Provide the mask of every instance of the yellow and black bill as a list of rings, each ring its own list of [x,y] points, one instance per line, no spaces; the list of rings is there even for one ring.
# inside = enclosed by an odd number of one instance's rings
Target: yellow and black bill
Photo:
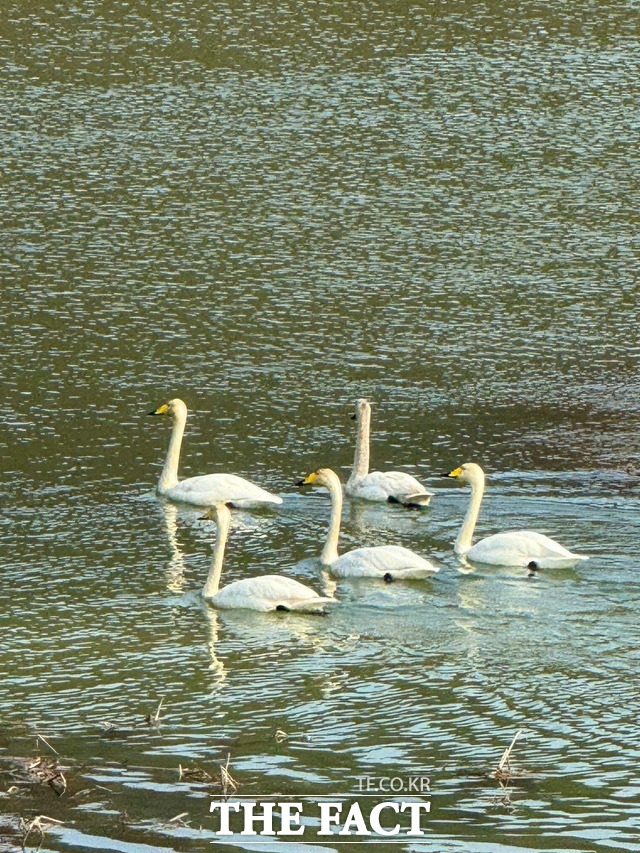
[[[162,415],[167,413],[169,407],[168,404],[164,403],[154,410],[147,413],[149,416]]]
[[[317,472],[312,472],[306,477],[297,481],[296,484],[298,486],[312,485],[317,478]]]

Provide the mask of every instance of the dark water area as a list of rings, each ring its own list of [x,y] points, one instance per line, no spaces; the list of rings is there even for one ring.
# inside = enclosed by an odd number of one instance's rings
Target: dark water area
[[[640,8],[636,2],[520,3],[80,3],[48,3],[4,3],[0,24],[0,206],[1,524],[0,614],[0,849],[20,850],[19,817],[52,816],[42,850],[150,850],[263,849],[254,839],[216,840],[208,806],[219,787],[179,776],[179,766],[203,768],[217,782],[227,757],[241,796],[354,794],[356,776],[429,776],[431,809],[425,838],[393,843],[411,851],[640,850],[640,783],[637,772],[640,509],[638,278],[640,271]],[[339,582],[340,603],[325,620],[281,614],[217,613],[200,600],[215,533],[199,512],[158,501],[153,492],[168,443],[168,429],[144,413],[178,395],[191,409],[180,466],[183,477],[216,471],[238,473],[285,497],[277,510],[233,515],[224,580],[281,572],[320,588],[318,560],[330,510],[326,493],[297,491],[295,480],[322,465],[347,476],[353,453],[353,402],[366,395],[373,405],[372,465],[412,472],[437,493],[428,512],[346,504],[341,547],[399,543],[433,559],[442,569],[432,580],[412,583]],[[544,532],[591,559],[577,567],[530,577],[523,570],[462,566],[451,550],[469,495],[436,475],[465,461],[482,463],[489,480],[477,535],[524,527]],[[11,785],[25,778],[14,758],[51,754],[36,732],[57,748],[69,787],[59,798],[48,784]],[[522,774],[505,789],[489,775],[519,728],[514,762]],[[345,851],[351,846],[293,840],[270,845]],[[164,700],[158,726],[143,723]]]

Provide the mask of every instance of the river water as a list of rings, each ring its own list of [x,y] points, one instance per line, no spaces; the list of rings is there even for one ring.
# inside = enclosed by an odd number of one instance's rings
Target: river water
[[[70,788],[59,798],[46,785],[13,791],[0,799],[6,823],[42,813],[64,822],[47,832],[44,850],[212,850],[211,786],[179,774],[179,764],[217,776],[228,755],[240,796],[354,794],[357,776],[431,777],[430,810],[424,839],[393,842],[398,851],[640,850],[638,681],[640,522],[638,279],[640,271],[640,8],[637,2],[369,3],[208,3],[4,3],[2,31],[0,190],[2,524],[0,758],[4,793],[13,756],[51,755],[36,733],[58,750]],[[319,588],[318,556],[330,509],[326,492],[298,492],[295,479],[322,465],[346,475],[353,455],[353,400],[366,395],[373,404],[372,465],[417,473],[437,494],[424,514],[387,506],[345,506],[342,545],[400,543],[433,558],[442,569],[433,580],[413,583],[340,582],[340,603],[327,618],[216,613],[199,600],[215,534],[198,512],[159,502],[153,491],[168,442],[167,424],[144,413],[177,395],[190,407],[181,474],[233,471],[284,495],[277,510],[235,516],[227,550],[226,579],[282,571]],[[479,533],[534,527],[592,558],[571,571],[539,572],[461,566],[450,550],[468,500],[468,491],[436,476],[466,461],[479,461],[489,474]],[[520,775],[505,788],[489,775],[519,729],[513,764]],[[265,846],[237,837],[216,849],[299,849],[296,840]],[[135,726],[162,701],[159,726]],[[17,850],[11,830],[0,827],[4,849]],[[326,840],[310,849],[350,850]]]

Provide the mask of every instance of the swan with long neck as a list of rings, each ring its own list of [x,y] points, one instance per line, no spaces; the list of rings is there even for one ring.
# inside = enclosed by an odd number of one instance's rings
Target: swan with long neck
[[[218,502],[232,503],[236,507],[249,509],[271,504],[280,504],[283,500],[278,496],[268,492],[245,479],[233,474],[212,474],[193,477],[178,481],[178,469],[181,446],[187,418],[187,407],[182,400],[175,398],[148,413],[155,416],[169,416],[173,421],[173,427],[164,466],[157,487],[157,493],[172,500],[200,506],[210,506]]]
[[[345,487],[346,494],[351,497],[369,501],[397,503],[414,507],[427,507],[433,495],[417,479],[406,473],[397,471],[379,472],[369,472],[371,407],[367,399],[358,399],[355,407],[356,433],[356,441],[353,468]]]
[[[225,548],[228,536],[231,514],[226,504],[217,504],[208,511],[204,517],[215,520],[217,533],[210,570],[202,592],[203,597],[214,606],[221,609],[247,609],[259,611],[292,611],[310,613],[325,613],[325,606],[337,603],[335,598],[318,595],[315,591],[293,579],[277,575],[265,575],[236,581],[220,589]]]
[[[331,469],[322,468],[308,475],[298,485],[313,485],[326,487],[329,491],[331,499],[331,517],[327,535],[320,559],[323,564],[329,567],[330,573],[337,577],[375,577],[389,580],[427,577],[439,571],[438,567],[406,548],[399,546],[379,546],[358,548],[340,556],[338,552],[338,543],[340,530],[342,509],[342,487],[339,478]]]
[[[457,479],[471,486],[471,499],[462,525],[454,545],[455,553],[476,562],[504,566],[525,566],[531,568],[545,568],[570,566],[581,560],[587,560],[587,556],[573,553],[547,536],[533,531],[521,530],[498,533],[482,539],[474,545],[473,536],[479,513],[485,486],[485,477],[483,469],[475,463],[466,463],[443,476]]]

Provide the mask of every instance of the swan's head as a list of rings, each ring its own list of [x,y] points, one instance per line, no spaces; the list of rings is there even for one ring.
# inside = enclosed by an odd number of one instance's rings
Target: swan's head
[[[458,467],[449,473],[444,475],[450,478],[458,479],[460,482],[470,484],[484,483],[484,473],[482,468],[478,465],[474,463],[464,463],[463,465]]]
[[[182,416],[186,418],[187,410],[186,404],[180,398],[175,398],[162,404],[154,410],[147,414],[154,416],[165,415],[172,417],[177,417]]]
[[[356,401],[355,406],[355,413],[352,417],[353,420],[361,421],[365,417],[370,416],[371,411],[371,407],[367,399],[361,398]]]
[[[325,468],[321,468],[311,473],[305,478],[298,483],[298,485],[306,485],[323,486],[327,488],[336,487],[341,490],[340,480],[337,475],[331,469]]]

